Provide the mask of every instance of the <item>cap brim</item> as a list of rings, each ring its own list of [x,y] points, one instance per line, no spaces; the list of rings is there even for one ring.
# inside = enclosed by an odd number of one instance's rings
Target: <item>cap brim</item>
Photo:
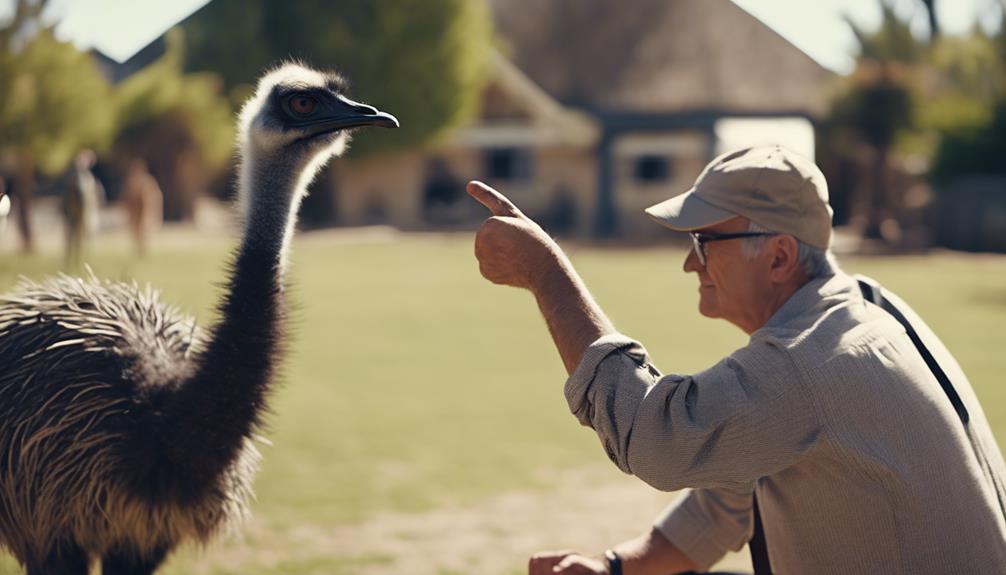
[[[647,208],[645,212],[658,223],[673,230],[682,231],[690,231],[707,227],[729,220],[739,215],[715,206],[698,197],[693,189]]]

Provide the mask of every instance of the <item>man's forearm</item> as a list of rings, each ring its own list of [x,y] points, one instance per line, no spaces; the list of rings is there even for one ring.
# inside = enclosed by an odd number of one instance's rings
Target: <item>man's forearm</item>
[[[635,539],[630,540],[618,545],[614,549],[622,559],[623,575],[667,575],[695,570],[700,567],[671,542],[658,530],[654,528]]]
[[[557,248],[554,254],[554,261],[549,263],[531,287],[566,369],[571,375],[579,364],[587,347],[601,336],[615,332],[613,325],[590,294],[586,286],[564,254]]]
[[[465,187],[469,194],[492,212],[493,216],[485,221],[477,233],[475,240],[475,253],[483,276],[495,283],[530,289],[534,293],[565,366],[570,375],[575,369],[588,346],[601,336],[615,331],[610,322],[590,295],[585,286],[562,251],[543,229],[523,214],[509,199],[490,187],[478,181],[472,181]]]

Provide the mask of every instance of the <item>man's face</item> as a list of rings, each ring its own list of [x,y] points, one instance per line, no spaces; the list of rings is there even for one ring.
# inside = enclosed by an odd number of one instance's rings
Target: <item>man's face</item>
[[[706,265],[702,265],[694,250],[690,251],[684,263],[684,272],[696,272],[699,280],[699,311],[704,316],[724,319],[736,325],[749,334],[764,322],[764,309],[771,298],[771,284],[769,277],[771,256],[762,254],[749,261],[742,254],[743,239],[729,239],[705,243]],[[744,218],[738,217],[697,231],[701,233],[718,234],[747,232],[750,221]]]

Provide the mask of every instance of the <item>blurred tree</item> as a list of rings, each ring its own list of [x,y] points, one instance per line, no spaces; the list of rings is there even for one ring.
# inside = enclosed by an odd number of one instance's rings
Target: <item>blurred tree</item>
[[[880,27],[873,31],[866,31],[846,15],[845,19],[858,41],[858,49],[857,60],[890,61],[908,65],[918,64],[923,61],[928,49],[928,44],[916,38],[912,33],[909,23],[899,18],[895,10],[895,0],[880,0],[882,15]]]
[[[928,159],[929,176],[937,194],[932,213],[938,240],[950,246],[971,249],[1006,249],[1006,233],[999,231],[1006,206],[1002,177],[1006,172],[1002,159],[1006,154],[1006,54],[1006,29],[1002,26],[991,36],[977,23],[969,34],[958,36],[941,35],[933,1],[922,0],[928,12],[931,33],[928,43],[911,35],[908,22],[897,19],[892,0],[882,0],[883,22],[879,29],[869,33],[852,26],[861,46],[857,69],[834,102],[832,121],[839,128],[832,133],[853,133],[874,151],[868,194],[865,234],[875,237],[898,194],[887,188],[882,166],[895,146],[902,152]],[[1000,22],[1006,25],[1006,3],[998,0]],[[913,106],[912,101],[925,101],[925,106]]]
[[[872,151],[869,184],[861,190],[863,197],[854,206],[854,216],[866,238],[892,237],[891,233],[882,233],[884,224],[892,218],[897,208],[898,200],[892,196],[888,186],[888,166],[891,149],[898,135],[915,126],[914,101],[911,70],[906,66],[893,62],[862,59],[841,93],[834,101],[830,121],[836,127],[834,131],[838,136],[867,144]]]
[[[1001,52],[996,44],[996,39],[985,33],[981,27],[976,25],[968,35],[943,38],[934,46],[929,63],[942,74],[945,83],[941,88],[969,94],[985,102],[990,102],[1003,95],[1006,84],[1006,52]]]
[[[936,184],[945,184],[962,175],[1006,175],[1006,98],[997,104],[987,121],[973,121],[961,122],[955,125],[949,124],[942,128],[939,143],[932,163],[931,174]]]
[[[182,66],[184,55],[184,33],[176,28],[166,35],[166,52],[160,59],[123,81],[116,89],[115,97],[119,131],[115,147],[120,166],[125,167],[135,158],[143,159],[163,190],[165,199],[164,216],[173,220],[193,218],[196,198],[203,195],[212,176],[226,166],[231,155],[234,134],[232,109],[222,93],[222,84],[218,75],[209,73],[184,74]]]
[[[977,26],[967,38],[943,38],[933,53],[933,65],[942,73],[940,89],[930,101],[924,118],[926,126],[936,134],[937,143],[930,173],[940,189],[957,177],[974,174],[1006,174],[1006,164],[1002,160],[1006,155],[1006,29],[1006,9],[1003,9],[999,31],[991,37]]]
[[[110,88],[92,59],[68,43],[56,40],[51,28],[44,28],[15,52],[6,52],[4,73],[0,80],[0,139],[5,145],[32,156],[42,172],[52,174],[62,171],[79,150],[85,147],[104,148],[109,142],[114,129],[113,107],[109,105]]]
[[[927,46],[913,36],[907,22],[902,21],[895,12],[893,0],[880,0],[882,18],[880,26],[875,31],[866,31],[846,16],[847,21],[858,41],[857,63],[854,72],[842,80],[834,98],[827,131],[834,149],[842,151],[837,156],[852,156],[851,161],[856,162],[855,152],[864,143],[869,151],[868,183],[854,189],[850,221],[868,238],[881,238],[884,221],[890,221],[897,209],[898,202],[888,185],[888,165],[892,147],[901,136],[915,126],[914,85],[916,81],[914,67],[926,57]]]
[[[112,109],[108,104],[109,86],[92,60],[69,44],[56,40],[51,26],[43,26],[40,18],[47,0],[17,0],[12,18],[0,26],[0,147],[5,155],[13,158],[11,189],[17,207],[19,224],[24,248],[31,251],[33,242],[29,213],[35,186],[34,176],[36,168],[49,175],[62,171],[82,147],[104,148],[110,140],[114,127]]]
[[[401,128],[390,132],[358,135],[351,153],[360,155],[379,150],[408,148],[430,142],[471,117],[476,112],[479,90],[484,80],[492,32],[487,4],[478,0],[346,0],[335,3],[322,0],[305,0],[294,3],[239,0],[214,0],[183,24],[187,34],[186,67],[191,70],[211,69],[221,72],[235,102],[244,98],[250,90],[249,85],[267,67],[284,58],[300,58],[316,66],[332,65],[347,75],[364,100],[399,117]]]
[[[926,76],[928,80],[923,87],[927,93],[927,104],[922,110],[920,121],[924,128],[939,134],[961,128],[973,129],[988,124],[998,103],[1006,93],[1006,61],[997,50],[996,42],[977,27],[968,36],[958,37],[945,36],[933,47]]]

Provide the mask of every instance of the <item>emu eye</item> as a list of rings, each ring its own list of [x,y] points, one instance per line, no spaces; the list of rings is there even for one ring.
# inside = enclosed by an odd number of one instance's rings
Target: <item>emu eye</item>
[[[307,116],[313,113],[317,106],[317,100],[311,96],[302,94],[298,94],[291,97],[288,102],[290,108],[297,116]]]

